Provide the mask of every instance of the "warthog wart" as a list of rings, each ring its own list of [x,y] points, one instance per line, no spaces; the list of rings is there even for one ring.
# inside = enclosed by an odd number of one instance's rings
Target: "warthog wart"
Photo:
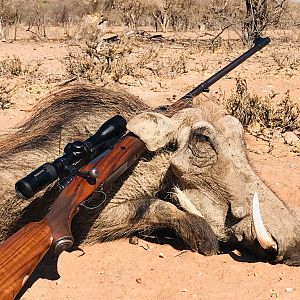
[[[292,265],[300,265],[300,235],[299,216],[282,202],[257,176],[248,162],[243,136],[243,128],[238,120],[208,101],[200,106],[196,106],[179,111],[170,118],[158,113],[151,112],[150,108],[133,96],[121,91],[113,91],[88,85],[77,84],[52,93],[42,101],[30,119],[17,130],[1,135],[0,158],[1,177],[0,220],[0,235],[1,241],[25,223],[42,218],[55,196],[55,189],[48,190],[45,194],[39,193],[33,201],[25,201],[18,198],[14,191],[14,183],[19,179],[46,161],[54,161],[63,145],[75,139],[85,139],[89,132],[93,133],[105,120],[118,113],[128,120],[128,129],[140,137],[146,144],[148,149],[135,167],[120,178],[110,189],[99,213],[91,217],[82,212],[74,220],[73,232],[77,241],[102,241],[130,235],[138,231],[150,231],[160,228],[171,228],[182,238],[191,249],[207,255],[219,253],[219,241],[231,244],[238,244],[247,248],[260,258]]]

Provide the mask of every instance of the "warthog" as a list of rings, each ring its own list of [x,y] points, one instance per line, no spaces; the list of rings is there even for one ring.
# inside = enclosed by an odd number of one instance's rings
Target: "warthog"
[[[292,265],[300,265],[300,235],[299,216],[282,202],[256,175],[248,162],[243,137],[243,128],[239,121],[218,108],[208,101],[200,106],[181,110],[169,117],[150,111],[149,107],[131,95],[118,91],[78,84],[55,91],[42,101],[31,118],[17,130],[2,135],[0,146],[1,189],[0,212],[1,241],[25,223],[42,218],[51,204],[55,195],[51,189],[44,194],[40,193],[31,201],[25,201],[16,197],[13,183],[46,161],[53,161],[60,153],[61,146],[75,139],[84,139],[98,128],[100,124],[117,113],[129,120],[128,129],[140,137],[146,144],[148,149],[135,167],[120,178],[109,191],[99,213],[91,217],[82,212],[75,218],[73,232],[77,241],[102,241],[126,236],[139,231],[150,231],[160,228],[171,228],[182,238],[191,249],[207,255],[219,253],[219,242],[238,244],[247,248],[260,258]]]

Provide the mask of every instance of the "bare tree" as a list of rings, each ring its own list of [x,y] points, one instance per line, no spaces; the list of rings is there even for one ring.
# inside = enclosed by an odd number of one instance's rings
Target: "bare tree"
[[[246,14],[243,26],[243,36],[246,43],[250,43],[256,35],[261,35],[262,33],[267,27],[276,26],[280,23],[280,19],[281,19],[285,11],[285,7],[287,2],[286,0],[245,0],[246,8]]]
[[[197,3],[199,2],[195,0],[175,0],[173,3],[173,7],[170,19],[170,22],[173,30],[177,31],[182,30],[188,30],[197,26],[197,24],[202,23],[200,19],[201,19],[200,11],[199,10],[199,6],[201,6],[201,3]]]
[[[148,1],[146,0],[116,0],[114,3],[115,8],[120,12],[121,16],[122,19],[126,26],[127,26],[132,29],[137,30],[138,25],[140,24],[147,14],[148,8]]]
[[[157,25],[157,23],[160,25],[163,32],[166,32],[169,24],[174,6],[174,1],[170,0],[164,0],[162,1],[158,0],[153,1],[153,2],[151,6],[152,12],[153,17]]]
[[[13,39],[16,40],[18,27],[19,24],[27,1],[23,0],[1,0],[0,5],[0,18],[2,30],[2,40],[6,40],[9,31],[13,26],[14,28],[14,34]]]

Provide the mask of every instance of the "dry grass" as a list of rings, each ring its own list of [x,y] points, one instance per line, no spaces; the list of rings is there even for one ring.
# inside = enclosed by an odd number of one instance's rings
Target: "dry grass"
[[[252,95],[248,92],[246,80],[241,78],[236,78],[236,90],[226,101],[225,105],[228,113],[238,118],[245,127],[250,125],[257,124],[262,128],[276,129],[282,132],[294,130],[300,128],[300,123],[299,119],[300,113],[300,107],[291,101],[288,90],[286,93],[284,99],[277,101],[276,102],[275,95],[271,95],[263,98],[259,97],[255,94]]]
[[[9,98],[8,98],[6,94],[2,94],[2,92],[0,92],[0,109],[4,110],[5,109],[9,109],[11,106],[11,102]]]
[[[10,86],[8,82],[5,80],[2,82],[0,82],[0,109],[2,109],[2,110],[11,108],[12,104],[11,97],[11,95],[15,88],[15,86]]]
[[[15,57],[8,57],[0,61],[0,72],[1,76],[9,76],[7,75],[19,76],[21,73],[22,75],[22,65],[21,60],[17,57],[13,56]]]
[[[33,61],[27,64],[23,64],[20,59],[19,57],[14,56],[12,57],[7,57],[1,60],[0,63],[0,76],[14,76],[27,75],[31,76],[36,74],[39,70],[41,63],[42,62],[37,61]]]
[[[275,66],[277,73],[282,73],[286,75],[291,76],[295,75],[295,72],[299,70],[300,64],[300,58],[299,49],[294,49],[294,47],[289,46],[285,48],[282,48],[278,47],[275,51],[270,54],[271,57],[275,63]]]
[[[92,82],[99,80],[103,82],[118,82],[126,76],[130,76],[134,79],[144,78],[148,76],[153,76],[172,79],[179,74],[187,73],[187,61],[188,53],[183,49],[171,57],[161,50],[162,45],[159,47],[148,42],[133,41],[126,38],[121,38],[119,42],[115,43],[109,43],[103,42],[99,44],[91,43],[87,43],[78,49],[70,51],[68,56],[64,62],[68,75],[86,79]]]

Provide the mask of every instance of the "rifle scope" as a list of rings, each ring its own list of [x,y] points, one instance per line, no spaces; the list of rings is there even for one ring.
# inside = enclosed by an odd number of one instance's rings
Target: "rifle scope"
[[[46,163],[39,167],[28,175],[16,183],[15,186],[16,191],[19,196],[25,199],[29,199],[45,187],[60,177],[62,177],[68,173],[72,169],[72,165],[77,163],[81,160],[92,159],[96,151],[102,148],[106,149],[110,146],[105,144],[112,139],[122,135],[126,132],[126,120],[118,114],[107,121],[98,129],[96,133],[84,141],[75,141],[66,145],[64,149],[64,155],[58,158],[51,163]]]

